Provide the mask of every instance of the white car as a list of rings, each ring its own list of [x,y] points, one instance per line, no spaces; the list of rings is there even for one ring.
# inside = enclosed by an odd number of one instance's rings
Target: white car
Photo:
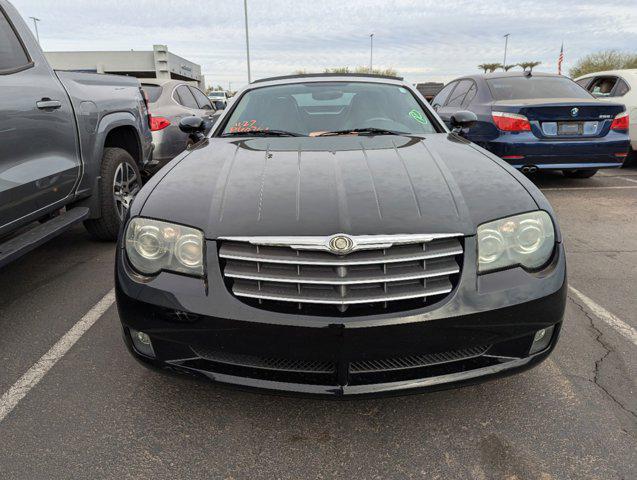
[[[228,101],[228,97],[227,92],[223,91],[211,91],[208,93],[208,97],[211,101],[215,102],[215,105],[220,106],[222,106],[219,104],[223,104],[224,109],[227,105]],[[221,102],[219,103],[216,102]]]
[[[637,69],[625,69],[621,70],[604,71],[588,74],[574,79],[574,81],[587,90],[593,95],[598,98],[611,98],[614,100],[625,104],[626,110],[630,114],[629,129],[629,134],[631,141],[631,148],[628,161],[633,164],[637,164]]]

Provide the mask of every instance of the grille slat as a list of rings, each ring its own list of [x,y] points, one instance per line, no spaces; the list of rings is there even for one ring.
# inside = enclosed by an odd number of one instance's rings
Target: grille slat
[[[332,373],[335,369],[335,363],[330,361],[320,360],[299,360],[284,358],[271,358],[225,352],[213,351],[206,349],[192,346],[191,348],[196,355],[207,360],[224,364],[250,368],[281,371],[286,372],[311,373]]]
[[[307,306],[322,307],[328,315],[330,307],[344,313],[352,306],[365,306],[382,311],[395,307],[401,301],[420,301],[422,305],[431,303],[430,297],[438,298],[452,291],[461,271],[463,247],[460,238],[441,238],[405,244],[403,235],[399,245],[384,244],[378,248],[359,251],[344,255],[338,255],[323,251],[315,251],[284,246],[258,245],[248,241],[220,240],[219,256],[223,261],[223,273],[233,294],[249,302],[258,302],[259,307],[268,308],[265,302],[290,303],[294,308],[302,310]]]
[[[438,353],[415,355],[410,356],[376,360],[361,360],[350,363],[349,370],[352,374],[370,373],[415,368],[419,368],[469,359],[481,356],[486,352],[489,346],[479,346],[458,350]]]
[[[275,282],[309,284],[323,284],[340,285],[374,283],[390,282],[421,279],[452,275],[460,271],[458,264],[453,258],[443,258],[435,263],[428,263],[426,268],[421,265],[411,265],[393,269],[363,270],[356,270],[342,273],[326,270],[320,270],[305,274],[298,273],[298,269],[282,269],[262,267],[258,269],[255,265],[247,262],[228,265],[224,271],[224,276],[240,279],[268,281]]]

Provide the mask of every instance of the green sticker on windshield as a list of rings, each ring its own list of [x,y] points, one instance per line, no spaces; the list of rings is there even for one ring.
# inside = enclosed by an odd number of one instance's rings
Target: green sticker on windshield
[[[426,117],[420,112],[414,109],[413,109],[409,112],[409,116],[418,122],[424,125],[426,125],[429,123]]]

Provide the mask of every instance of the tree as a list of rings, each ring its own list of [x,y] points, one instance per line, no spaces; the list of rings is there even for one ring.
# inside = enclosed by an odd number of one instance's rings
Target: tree
[[[499,68],[503,68],[502,64],[498,63],[487,63],[479,65],[478,64],[478,68],[483,70],[485,74],[486,73],[489,73],[494,72]]]
[[[578,60],[573,68],[569,70],[570,77],[575,78],[589,73],[610,70],[633,68],[637,68],[637,54],[633,53],[622,53],[616,50],[607,50],[590,54]]]
[[[510,65],[505,65],[502,67],[504,71],[508,71],[517,66],[519,66],[516,64],[508,64]]]
[[[339,74],[360,73],[369,74],[369,67],[363,66],[357,66],[352,73],[349,67],[345,66],[346,67],[341,67],[327,68],[323,71],[326,73]],[[379,75],[395,77],[399,76],[398,72],[394,69],[390,67],[385,69],[376,68],[372,69],[371,73],[375,75]]]
[[[528,69],[529,72],[532,72],[532,69],[537,66],[541,64],[541,62],[537,61],[530,61],[528,62],[523,62],[516,64],[519,66],[525,71]]]
[[[336,67],[334,68],[327,68],[325,69],[325,73],[343,74],[347,74],[351,72],[350,71],[349,67]]]

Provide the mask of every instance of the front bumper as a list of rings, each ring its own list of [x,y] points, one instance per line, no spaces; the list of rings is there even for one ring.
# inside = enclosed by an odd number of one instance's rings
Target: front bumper
[[[557,342],[566,300],[566,269],[563,247],[558,245],[551,265],[541,272],[531,274],[517,268],[477,277],[471,256],[475,249],[475,238],[467,238],[465,264],[458,286],[446,299],[430,307],[401,313],[346,318],[285,314],[258,309],[235,299],[225,286],[216,255],[208,255],[208,281],[163,273],[152,279],[141,279],[129,270],[123,250],[118,249],[116,279],[117,302],[126,343],[135,357],[147,365],[197,374],[221,383],[279,391],[338,396],[414,391],[460,385],[529,368],[547,357]],[[131,331],[143,331],[151,337],[155,358],[141,354],[131,340]],[[528,355],[536,331],[551,326],[555,326],[550,341],[542,351]],[[216,251],[215,242],[208,242],[208,251]]]

